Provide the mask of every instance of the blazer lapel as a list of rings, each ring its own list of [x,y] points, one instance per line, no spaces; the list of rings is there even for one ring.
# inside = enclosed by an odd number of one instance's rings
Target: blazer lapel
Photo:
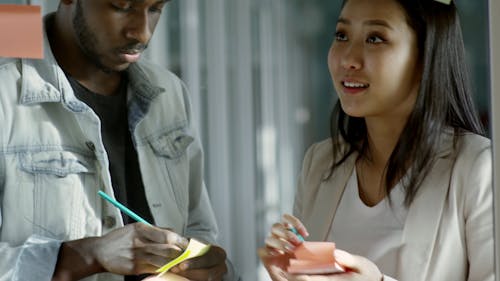
[[[448,193],[451,173],[452,161],[451,157],[447,158],[438,158],[432,169],[424,180],[418,193],[409,209],[403,233],[403,249],[402,247],[398,268],[404,269],[400,271],[401,280],[427,280],[427,274],[429,267],[429,262],[435,249],[435,243],[446,199]]]
[[[327,240],[333,221],[334,216],[345,188],[348,180],[352,173],[357,155],[358,154],[354,153],[346,159],[344,164],[339,166],[328,180],[321,181],[318,189],[318,193],[315,197],[315,201],[311,205],[312,209],[310,213],[309,219],[306,220],[306,226],[310,234],[307,240],[314,241],[323,241]]]

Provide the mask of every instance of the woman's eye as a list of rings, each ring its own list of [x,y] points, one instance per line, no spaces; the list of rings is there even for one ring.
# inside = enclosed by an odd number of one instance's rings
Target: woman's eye
[[[347,41],[347,36],[342,32],[336,32],[335,36],[335,40],[338,41]]]
[[[370,43],[374,44],[381,43],[385,42],[386,41],[379,36],[370,36],[367,38],[367,42]]]

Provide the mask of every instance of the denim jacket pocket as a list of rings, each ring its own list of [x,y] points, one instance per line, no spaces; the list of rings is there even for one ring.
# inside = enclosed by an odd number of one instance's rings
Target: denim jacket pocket
[[[81,238],[88,223],[93,223],[90,210],[96,209],[94,200],[85,194],[92,192],[96,187],[95,159],[72,151],[62,150],[52,150],[50,151],[34,151],[20,152],[18,156],[19,174],[18,178],[17,197],[24,199],[20,203],[25,208],[25,223],[33,224],[33,233],[56,239],[72,239]]]
[[[164,176],[164,182],[166,190],[175,200],[178,210],[183,214],[187,215],[187,211],[189,202],[188,196],[190,183],[191,179],[189,178],[190,170],[188,147],[193,143],[194,138],[187,133],[185,128],[181,127],[168,132],[149,141],[154,154],[159,164],[158,167],[164,167],[161,172]]]
[[[20,168],[26,172],[37,174],[51,174],[60,177],[65,177],[71,174],[87,173],[91,173],[95,172],[91,168],[90,161],[80,154],[68,151],[40,151],[42,152],[27,153],[23,153],[20,158]]]
[[[181,157],[184,153],[189,145],[194,141],[193,137],[187,134],[185,128],[177,128],[163,135],[152,141],[151,140],[151,145],[154,151],[157,155],[165,157],[169,159],[177,159]]]

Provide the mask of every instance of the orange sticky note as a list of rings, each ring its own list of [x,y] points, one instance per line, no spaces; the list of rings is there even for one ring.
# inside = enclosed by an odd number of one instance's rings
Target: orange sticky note
[[[41,6],[25,5],[0,4],[0,56],[5,57],[34,58],[43,58],[43,32],[41,10]]]
[[[294,250],[294,256],[296,257],[289,260],[289,265],[287,269],[288,272],[294,274],[328,274],[332,273],[343,272],[343,268],[336,263],[334,257],[335,243],[331,242],[304,242]]]

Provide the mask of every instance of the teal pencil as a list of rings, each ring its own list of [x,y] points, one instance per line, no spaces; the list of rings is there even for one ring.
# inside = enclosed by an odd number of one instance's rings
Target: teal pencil
[[[299,234],[295,227],[290,227],[289,230],[295,234],[298,238],[300,241],[304,242],[305,240],[302,235]]]
[[[147,225],[152,226],[151,224],[141,217],[114,199],[112,198],[104,192],[102,191],[98,191],[98,195],[99,195],[119,209],[127,215],[139,222],[141,222]]]

